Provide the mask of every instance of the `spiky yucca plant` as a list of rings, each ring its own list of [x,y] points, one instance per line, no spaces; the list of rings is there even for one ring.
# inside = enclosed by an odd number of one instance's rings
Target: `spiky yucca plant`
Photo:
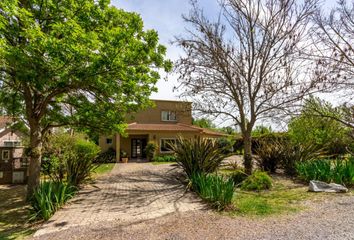
[[[208,139],[199,137],[195,139],[185,139],[179,136],[178,143],[174,145],[171,144],[169,147],[174,151],[176,158],[177,163],[183,168],[189,179],[191,178],[192,174],[197,173],[211,173],[215,171],[220,165],[227,155],[224,154],[224,149],[218,146],[218,145],[214,139]]]

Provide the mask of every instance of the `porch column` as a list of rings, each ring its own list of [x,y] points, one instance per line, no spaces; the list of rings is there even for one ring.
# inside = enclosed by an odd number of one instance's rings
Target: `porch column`
[[[117,133],[115,136],[116,138],[116,162],[119,162],[120,160],[120,134]]]

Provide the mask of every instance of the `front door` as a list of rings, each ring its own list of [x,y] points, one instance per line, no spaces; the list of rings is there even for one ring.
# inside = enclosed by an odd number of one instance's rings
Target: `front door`
[[[145,148],[147,143],[146,139],[142,138],[135,138],[131,140],[132,152],[131,154],[132,158],[145,158],[146,156],[145,152]]]

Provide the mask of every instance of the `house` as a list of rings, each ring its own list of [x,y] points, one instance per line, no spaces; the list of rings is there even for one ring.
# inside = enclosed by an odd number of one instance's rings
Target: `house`
[[[120,152],[125,151],[129,158],[135,159],[144,158],[146,157],[144,149],[149,142],[154,142],[157,146],[156,154],[160,155],[171,153],[168,147],[168,143],[172,143],[176,142],[177,137],[181,136],[185,138],[195,138],[199,137],[216,138],[226,136],[225,134],[210,130],[197,127],[192,124],[192,103],[179,101],[153,100],[155,106],[139,112],[135,114],[128,119],[128,126],[126,130],[126,136],[121,136],[120,134],[116,134],[113,136],[100,136],[99,141],[99,145],[104,152],[111,148],[116,150],[117,161],[120,159]]]
[[[23,157],[24,153],[24,149],[22,145],[22,140],[23,136],[20,132],[11,130],[10,126],[14,119],[4,116],[0,116],[0,184],[23,183],[27,182],[28,172],[28,159]]]

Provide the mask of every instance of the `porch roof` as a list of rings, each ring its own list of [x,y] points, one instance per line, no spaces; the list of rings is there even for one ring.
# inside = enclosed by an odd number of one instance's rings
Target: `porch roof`
[[[190,125],[178,123],[164,124],[146,124],[136,123],[137,122],[128,124],[127,131],[129,134],[129,131],[161,131],[182,132],[192,132],[209,135],[218,136],[227,136],[227,134],[222,133]]]

